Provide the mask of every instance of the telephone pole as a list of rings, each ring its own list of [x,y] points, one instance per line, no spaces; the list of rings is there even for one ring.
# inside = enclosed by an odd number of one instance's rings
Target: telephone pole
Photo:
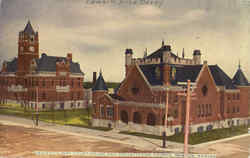
[[[184,145],[184,158],[188,158],[188,139],[189,129],[190,111],[190,80],[188,80],[187,83],[187,93],[186,108],[186,117],[185,126],[185,130]]]
[[[39,115],[38,112],[38,87],[36,87],[36,95],[37,93],[36,98],[36,126],[38,126]]]
[[[164,125],[163,140],[163,148],[166,148],[166,139],[167,127],[167,123],[168,109],[168,103],[169,105],[168,100],[168,92],[169,88],[167,88],[166,91],[166,102],[165,106],[166,104],[165,109],[165,116]]]

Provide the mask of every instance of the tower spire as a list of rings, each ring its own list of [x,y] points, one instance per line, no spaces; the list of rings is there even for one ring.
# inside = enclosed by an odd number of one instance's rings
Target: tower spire
[[[238,68],[241,69],[240,59],[239,62]]]
[[[185,55],[184,49],[183,47],[182,56],[184,59]]]
[[[100,67],[99,75],[102,75],[102,69]]]
[[[165,45],[164,40],[163,38],[162,41],[162,47]]]
[[[148,57],[147,56],[147,49],[146,47],[144,54],[144,58]]]

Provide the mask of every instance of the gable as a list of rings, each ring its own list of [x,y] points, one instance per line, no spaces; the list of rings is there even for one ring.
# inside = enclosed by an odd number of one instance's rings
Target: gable
[[[206,65],[204,65],[201,70],[198,77],[197,76],[196,84],[197,88],[196,86],[196,93],[197,93],[199,97],[206,97],[208,95],[216,93],[217,88],[216,85],[215,81],[211,72],[210,71],[209,67]]]
[[[149,84],[147,80],[143,74],[140,69],[136,64],[135,66],[133,66],[128,75],[123,82],[118,91],[117,94],[123,98],[124,100],[131,101],[147,102],[152,100],[152,92]]]

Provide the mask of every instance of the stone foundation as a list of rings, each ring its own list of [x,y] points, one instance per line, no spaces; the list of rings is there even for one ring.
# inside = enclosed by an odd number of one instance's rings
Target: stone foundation
[[[164,126],[160,125],[152,126],[144,124],[136,124],[132,122],[130,122],[127,124],[120,121],[107,120],[99,119],[92,119],[92,125],[96,127],[109,127],[109,123],[111,128],[115,128],[121,131],[130,131],[156,135],[161,135],[164,130]],[[232,126],[237,126],[250,124],[250,117],[246,118],[237,118],[229,119],[218,121],[204,123],[200,124],[190,125],[189,133],[194,133],[198,132],[198,128],[203,128],[203,131],[207,131],[209,126],[213,129],[224,128],[228,128]],[[170,136],[180,132],[184,129],[184,126],[178,125],[173,126],[167,127],[167,136]]]

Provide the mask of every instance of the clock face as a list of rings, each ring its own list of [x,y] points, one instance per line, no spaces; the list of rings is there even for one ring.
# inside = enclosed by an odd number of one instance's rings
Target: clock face
[[[34,47],[32,46],[30,46],[29,49],[31,52],[34,52]]]

